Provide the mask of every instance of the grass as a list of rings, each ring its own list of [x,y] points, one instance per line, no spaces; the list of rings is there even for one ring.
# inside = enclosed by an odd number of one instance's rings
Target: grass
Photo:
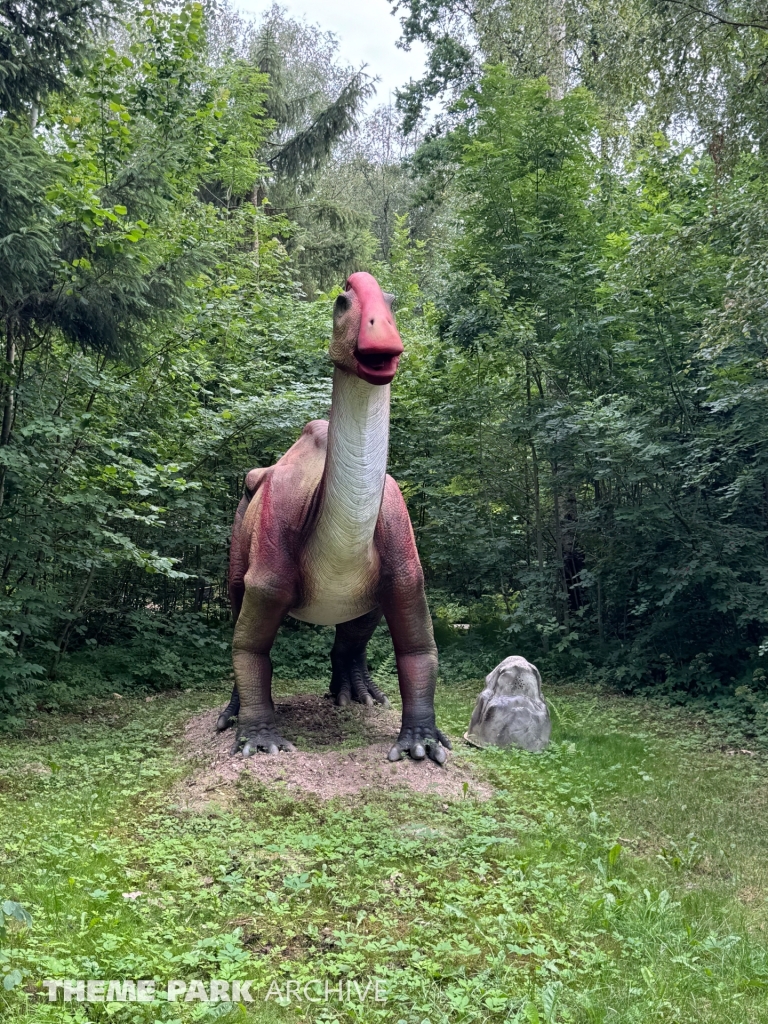
[[[545,754],[456,749],[497,790],[493,800],[452,802],[397,790],[323,804],[242,779],[226,810],[212,803],[193,813],[176,796],[191,764],[181,758],[183,723],[191,713],[224,702],[221,693],[167,694],[150,703],[129,699],[98,703],[83,717],[45,717],[25,736],[0,745],[0,900],[15,900],[32,915],[32,926],[11,919],[0,944],[0,1017],[3,1022],[195,1021],[203,1020],[407,1022],[674,1022],[678,1024],[746,1024],[768,1021],[768,786],[765,757],[721,750],[710,724],[682,710],[577,688],[552,689],[553,742]],[[39,993],[43,978],[144,979],[252,979],[253,1004],[47,1002]],[[456,738],[465,730],[479,682],[441,687],[438,719]],[[329,988],[330,1000],[315,1004],[264,997],[314,979]],[[386,1000],[333,998],[340,980],[356,980],[362,993],[369,978],[378,979]],[[309,689],[320,684],[300,683],[282,689]]]

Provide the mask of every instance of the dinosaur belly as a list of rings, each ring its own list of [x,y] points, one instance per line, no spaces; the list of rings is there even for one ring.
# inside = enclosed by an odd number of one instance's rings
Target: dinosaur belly
[[[333,625],[352,620],[372,610],[377,605],[375,581],[378,575],[378,555],[372,548],[364,552],[338,550],[332,551],[310,550],[302,570],[304,599],[301,606],[290,611],[292,617],[312,624]]]
[[[375,599],[355,601],[347,601],[335,600],[331,597],[325,598],[321,595],[317,599],[299,609],[294,609],[289,612],[291,617],[308,623],[320,625],[335,625],[355,619],[371,611],[377,604]]]

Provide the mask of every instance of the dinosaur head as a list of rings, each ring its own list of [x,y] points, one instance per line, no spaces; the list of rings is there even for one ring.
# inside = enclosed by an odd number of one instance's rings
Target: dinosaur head
[[[345,291],[338,296],[335,303],[333,337],[328,354],[337,367],[374,385],[388,385],[394,378],[403,349],[392,311],[393,296],[383,292],[375,278],[368,273],[360,272],[351,275],[346,282]]]

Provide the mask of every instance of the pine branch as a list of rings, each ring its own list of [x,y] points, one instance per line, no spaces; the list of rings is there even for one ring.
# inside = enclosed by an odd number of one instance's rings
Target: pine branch
[[[364,102],[376,90],[373,81],[361,71],[354,75],[335,101],[318,115],[310,126],[290,139],[268,163],[278,177],[297,177],[302,174],[314,173],[321,169],[331,155],[334,145],[357,124],[357,116]]]

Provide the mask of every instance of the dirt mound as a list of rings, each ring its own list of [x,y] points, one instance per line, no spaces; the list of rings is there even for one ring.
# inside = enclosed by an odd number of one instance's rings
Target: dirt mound
[[[180,795],[183,804],[194,811],[212,803],[229,803],[235,782],[244,771],[266,784],[281,785],[297,793],[315,794],[322,799],[355,795],[369,788],[389,790],[403,785],[418,793],[437,795],[445,799],[486,799],[492,794],[492,787],[477,781],[461,751],[451,754],[443,769],[430,761],[414,762],[406,758],[394,765],[385,758],[399,729],[399,714],[392,710],[359,706],[336,708],[332,702],[315,694],[283,697],[276,704],[279,729],[298,747],[294,753],[273,755],[259,754],[246,758],[230,754],[234,738],[233,729],[220,734],[214,732],[219,709],[200,714],[191,719],[185,730],[186,745],[190,756],[203,763],[186,782]],[[354,744],[346,749],[331,749]]]

